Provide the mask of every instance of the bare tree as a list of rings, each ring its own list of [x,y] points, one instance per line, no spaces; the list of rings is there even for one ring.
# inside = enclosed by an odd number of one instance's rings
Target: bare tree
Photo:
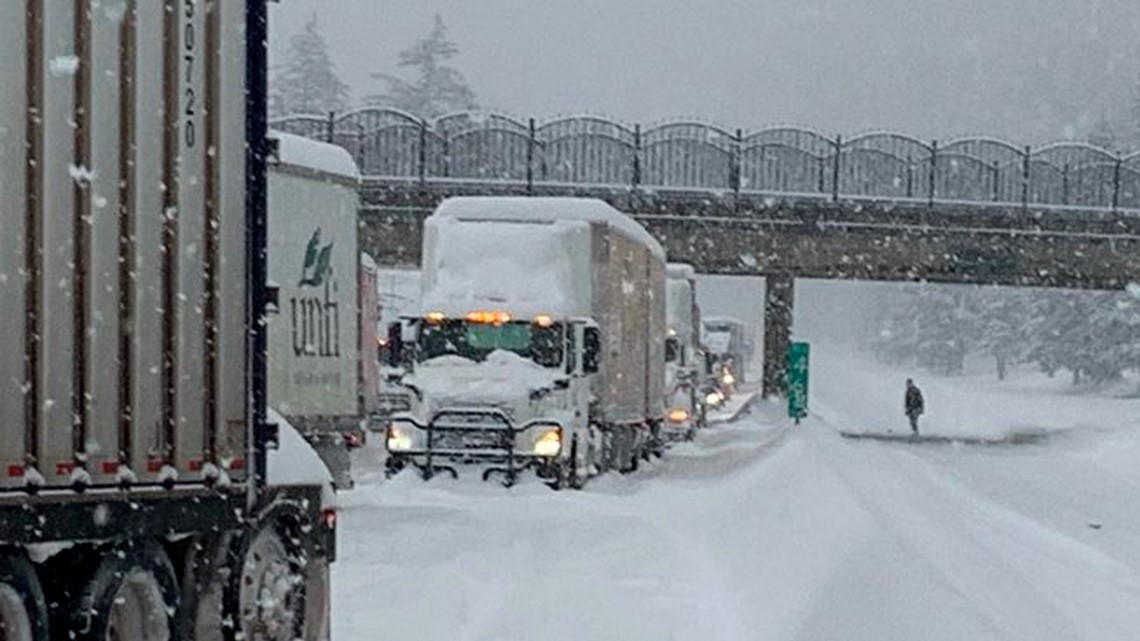
[[[327,45],[318,28],[317,18],[314,13],[301,32],[291,37],[285,62],[273,75],[270,94],[270,112],[274,115],[282,115],[302,113],[319,114],[346,109],[350,91],[348,85],[340,80],[327,50]]]
[[[425,118],[431,118],[450,112],[476,108],[476,99],[465,78],[457,69],[444,64],[459,53],[458,45],[448,39],[446,27],[440,15],[435,14],[433,28],[427,36],[399,54],[399,67],[412,69],[414,78],[409,81],[387,73],[373,73],[373,77],[386,83],[386,91],[366,98],[367,103],[395,107]]]

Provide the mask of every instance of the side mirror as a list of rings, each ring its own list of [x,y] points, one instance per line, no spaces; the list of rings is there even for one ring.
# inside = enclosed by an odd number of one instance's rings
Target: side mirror
[[[584,329],[583,340],[583,371],[588,374],[597,373],[599,370],[601,347],[600,333],[597,327],[588,327]]]
[[[399,367],[402,363],[404,347],[402,327],[400,322],[389,323],[387,335],[387,365],[391,367]]]

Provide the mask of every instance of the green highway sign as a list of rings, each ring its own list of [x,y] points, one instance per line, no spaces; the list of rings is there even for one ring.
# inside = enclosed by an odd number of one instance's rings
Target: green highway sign
[[[787,356],[787,382],[788,416],[798,421],[807,416],[808,402],[809,360],[810,344],[803,342],[792,342],[789,348]]]

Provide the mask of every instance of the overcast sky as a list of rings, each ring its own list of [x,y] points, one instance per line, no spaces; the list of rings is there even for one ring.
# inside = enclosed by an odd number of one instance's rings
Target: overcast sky
[[[271,9],[272,50],[278,52],[314,11],[339,71],[358,99],[379,89],[369,72],[394,70],[396,54],[429,31],[433,13],[441,13],[462,53],[453,63],[465,74],[483,106],[521,116],[546,117],[586,112],[646,124],[681,115],[746,129],[771,124],[800,124],[839,134],[882,128],[942,139],[980,132],[1032,143],[1080,135],[1105,117],[1121,121],[1140,84],[1140,0],[630,0],[282,0]]]

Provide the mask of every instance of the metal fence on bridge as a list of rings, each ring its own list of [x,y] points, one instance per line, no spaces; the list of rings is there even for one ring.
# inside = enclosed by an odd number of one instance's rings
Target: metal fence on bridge
[[[1123,156],[1086,143],[1066,142],[1035,148],[1017,146],[995,138],[973,137],[938,143],[887,131],[831,138],[807,129],[788,127],[733,131],[693,121],[680,121],[644,128],[595,117],[562,118],[546,122],[522,121],[498,114],[458,113],[427,121],[398,110],[368,107],[340,114],[287,116],[270,121],[274,129],[339,144],[353,154],[365,176],[426,181],[445,179],[525,185],[552,183],[628,189],[684,189],[736,194],[800,194],[835,199],[859,197],[889,200],[919,199],[928,201],[1061,206],[1112,210],[1140,208],[1140,152]]]

